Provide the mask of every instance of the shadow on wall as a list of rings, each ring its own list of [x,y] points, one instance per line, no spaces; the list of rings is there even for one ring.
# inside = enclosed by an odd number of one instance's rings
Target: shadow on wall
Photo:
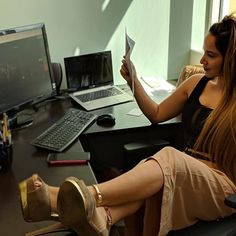
[[[32,7],[34,21],[38,22],[41,17],[43,22],[45,22],[48,37],[51,59],[52,61],[61,63],[63,72],[63,78],[65,77],[65,71],[63,58],[75,55],[86,54],[101,51],[105,49],[110,40],[129,8],[133,0],[127,0],[123,1],[117,0],[98,0],[94,1],[76,0],[67,0],[69,1],[59,0],[51,0],[43,3],[39,2]],[[53,11],[53,18],[51,13],[54,8],[55,10],[55,1],[57,1],[58,9]],[[38,8],[44,8],[45,10],[39,14]],[[65,88],[65,79],[64,78],[61,86]]]
[[[103,48],[105,48],[113,34],[116,29],[122,20],[126,12],[131,4],[133,0],[118,1],[116,0],[105,0],[102,6],[105,6],[105,3],[108,2],[110,2],[109,3],[102,13],[102,14],[101,18],[103,22],[102,22],[106,28],[106,32],[105,35],[106,41],[103,45]]]
[[[96,51],[103,50],[107,45],[114,32],[122,20],[125,14],[133,0],[118,1],[116,0],[101,0],[92,3],[92,5],[90,1],[83,1],[82,8],[78,9],[78,13],[76,18],[75,26],[78,25],[78,27],[68,27],[68,34],[70,34],[70,37],[77,39],[78,44],[74,48],[75,51],[78,46],[79,48],[79,54],[77,50],[77,55]]]
[[[94,1],[82,0],[43,0],[39,1],[35,0],[25,0],[23,1],[7,1],[3,3],[4,12],[0,17],[0,28],[3,29],[19,26],[28,25],[41,22],[45,23],[48,37],[50,51],[53,61],[57,61],[66,56],[71,56],[77,47],[80,48],[80,53],[87,53],[88,51],[92,52],[104,49],[109,41],[114,32],[124,16],[133,0],[127,0],[123,1],[117,0],[98,0]],[[20,7],[22,10],[18,11]]]

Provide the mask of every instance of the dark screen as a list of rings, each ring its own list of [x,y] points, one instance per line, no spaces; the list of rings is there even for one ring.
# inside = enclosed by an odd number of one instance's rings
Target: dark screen
[[[83,55],[65,58],[64,58],[66,74],[67,81],[67,85],[68,89],[73,90],[80,90],[99,86],[108,84],[112,84],[113,82],[112,64],[111,51],[104,51],[106,52],[101,52]]]
[[[10,110],[14,108],[20,109],[20,107],[27,103],[36,101],[51,96],[53,91],[49,65],[50,61],[47,49],[46,35],[44,35],[43,26],[41,24],[29,29],[16,28],[13,32],[6,31],[2,31],[2,35],[0,37],[0,113]],[[5,35],[4,32],[8,32]]]

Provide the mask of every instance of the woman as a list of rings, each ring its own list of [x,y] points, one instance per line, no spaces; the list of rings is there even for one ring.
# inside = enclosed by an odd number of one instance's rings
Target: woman
[[[112,180],[93,186],[86,186],[82,181],[72,177],[68,178],[61,184],[60,188],[48,186],[36,175],[20,183],[21,201],[24,218],[28,221],[33,221],[51,219],[52,212],[59,215],[60,223],[51,230],[66,228],[72,229],[80,235],[109,235],[110,226],[129,215],[129,219],[136,219],[135,215],[145,206],[145,212],[143,222],[135,227],[130,227],[127,235],[166,235],[170,230],[183,228],[195,223],[198,219],[211,220],[230,215],[235,211],[223,205],[225,197],[236,192],[236,166],[234,156],[236,146],[235,132],[236,110],[236,19],[231,15],[225,17],[221,22],[212,25],[204,41],[204,54],[200,61],[205,71],[205,77],[201,74],[194,75],[178,87],[174,93],[161,103],[157,104],[150,99],[139,82],[133,65],[133,78],[129,75],[125,58],[120,71],[121,73],[131,87],[132,78],[135,82],[135,97],[139,106],[147,118],[153,123],[164,121],[182,113],[185,134],[186,148],[185,153],[170,147],[166,147],[148,159],[143,161],[132,170]],[[34,209],[37,204],[40,208]]]

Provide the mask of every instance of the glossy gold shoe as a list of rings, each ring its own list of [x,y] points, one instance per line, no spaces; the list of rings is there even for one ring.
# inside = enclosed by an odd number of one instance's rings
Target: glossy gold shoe
[[[35,175],[36,176],[26,179],[26,180],[19,183],[20,199],[21,207],[23,216],[25,221],[30,222],[34,222],[48,220],[57,220],[59,219],[58,215],[51,212],[51,208],[50,199],[48,191],[48,187],[39,176]],[[35,188],[34,179],[34,177],[38,179],[42,184],[39,188]]]
[[[70,177],[65,180],[60,187],[57,201],[60,220],[65,226],[75,231],[78,235],[83,236],[98,236],[96,235],[104,236],[109,236],[110,225],[108,224],[106,211],[101,207],[100,209],[96,207],[95,199],[94,198],[83,181],[73,177]]]
[[[48,187],[38,175],[36,175],[19,183],[20,199],[21,207],[24,220],[28,222],[33,222],[49,220],[54,220],[58,221],[59,219],[58,214],[51,213],[51,207],[49,194]],[[32,236],[41,235],[53,232],[69,230],[60,223],[56,223],[47,227],[25,234],[28,236]],[[39,188],[35,188],[34,178],[39,180],[43,184]]]

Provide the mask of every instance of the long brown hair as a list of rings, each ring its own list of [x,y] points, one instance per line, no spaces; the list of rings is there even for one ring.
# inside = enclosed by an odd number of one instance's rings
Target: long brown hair
[[[234,183],[236,183],[236,18],[232,15],[224,17],[222,21],[214,24],[210,27],[209,32],[211,34],[216,38],[216,47],[223,57],[223,61],[220,78],[223,84],[223,96],[217,107],[213,110],[207,119],[194,147],[198,151],[208,153],[211,159],[215,161],[219,168],[221,168]]]

